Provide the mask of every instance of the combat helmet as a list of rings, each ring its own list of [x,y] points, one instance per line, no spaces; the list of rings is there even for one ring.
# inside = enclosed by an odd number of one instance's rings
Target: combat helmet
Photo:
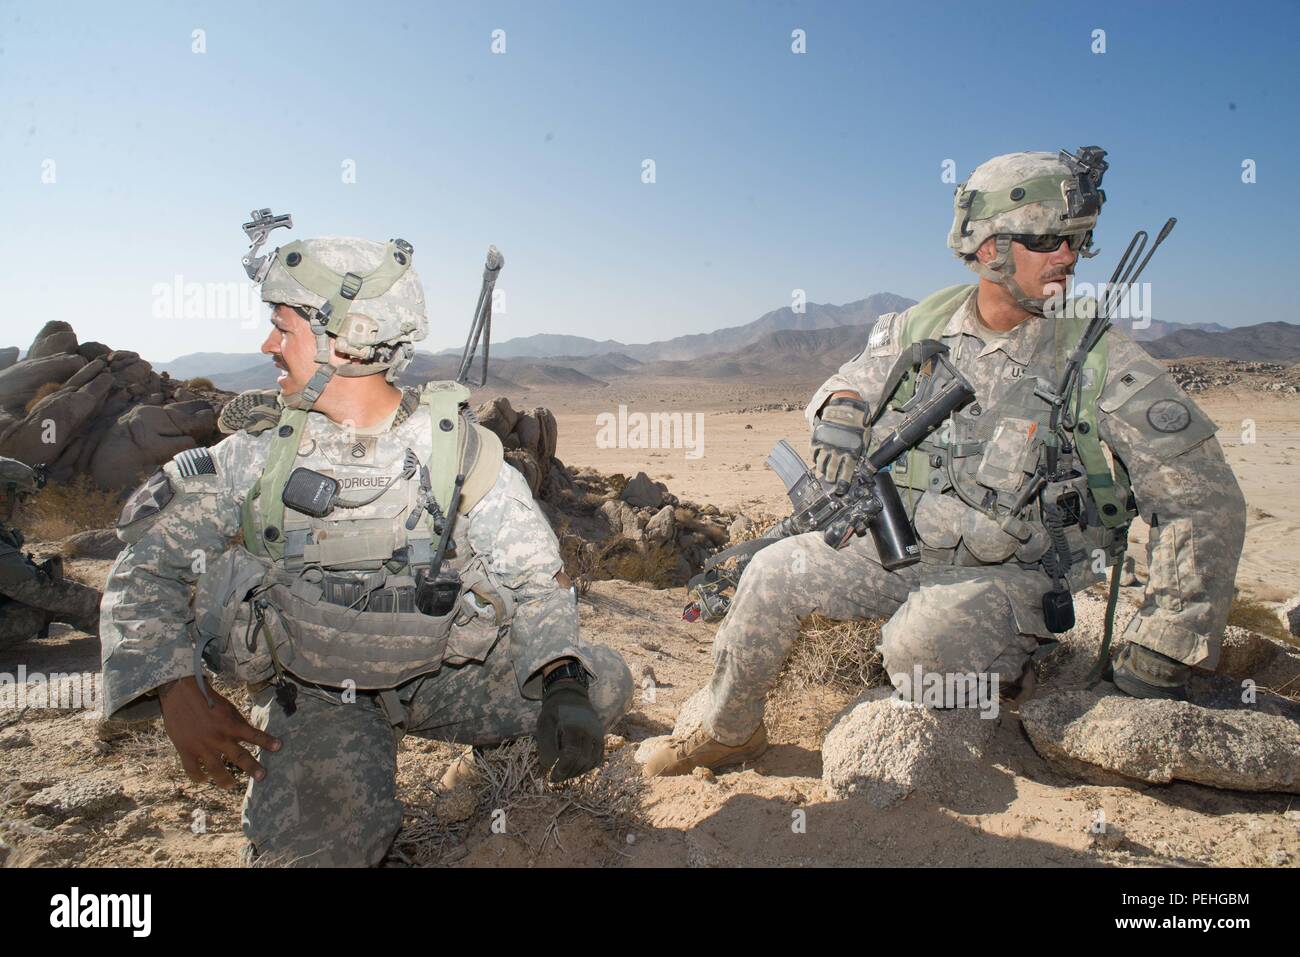
[[[10,519],[14,508],[20,499],[34,494],[46,484],[46,473],[45,466],[39,465],[34,468],[20,461],[0,455],[0,518]]]
[[[1014,279],[1014,260],[1011,254],[1011,235],[1057,235],[1077,238],[1080,255],[1087,259],[1096,254],[1091,247],[1091,235],[1106,197],[1100,185],[1107,167],[1104,150],[1094,146],[1080,148],[1077,153],[1021,152],[994,157],[977,167],[965,183],[959,184],[955,192],[953,222],[947,245],[981,277],[1004,286],[1026,310],[1042,316],[1046,300],[1029,298]],[[987,263],[981,263],[974,253],[990,237],[996,238],[996,256]]]
[[[399,238],[384,243],[349,237],[323,237],[295,241],[264,256],[255,255],[270,229],[293,225],[290,215],[273,216],[269,209],[253,211],[253,221],[243,226],[253,244],[242,261],[251,280],[260,284],[262,301],[295,307],[309,322],[317,343],[316,371],[302,391],[282,397],[286,407],[310,410],[334,374],[350,377],[381,374],[392,383],[415,356],[415,343],[427,337],[426,307],[421,283],[411,265],[414,251],[411,243]],[[357,361],[340,366],[330,364],[330,348]]]

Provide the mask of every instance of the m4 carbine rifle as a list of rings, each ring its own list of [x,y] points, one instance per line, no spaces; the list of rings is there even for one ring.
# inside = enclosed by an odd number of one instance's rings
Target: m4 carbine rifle
[[[765,462],[782,479],[795,511],[767,531],[762,537],[735,545],[707,559],[701,572],[688,581],[689,601],[682,612],[684,620],[720,621],[726,614],[732,599],[725,592],[735,588],[754,554],[784,537],[820,530],[827,544],[837,549],[846,546],[854,535],[872,535],[881,564],[890,571],[920,561],[920,549],[904,505],[891,476],[889,466],[921,442],[953,414],[976,398],[972,385],[946,360],[947,346],[935,340],[922,340],[901,356],[890,382],[912,370],[918,374],[918,389],[902,408],[903,420],[871,453],[860,459],[850,480],[832,484],[815,475],[785,439],[777,443]],[[937,386],[936,365],[948,372],[947,382]],[[885,400],[895,390],[887,386]],[[730,567],[721,567],[732,559],[736,562]]]

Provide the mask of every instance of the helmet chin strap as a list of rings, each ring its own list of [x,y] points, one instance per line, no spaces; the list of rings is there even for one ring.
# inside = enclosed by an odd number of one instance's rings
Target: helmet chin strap
[[[1019,305],[1027,311],[1036,316],[1044,316],[1047,298],[1030,298],[1014,279],[1015,268],[1014,259],[1011,254],[1011,239],[1004,236],[995,236],[997,255],[987,263],[982,263],[976,258],[971,265],[980,276],[1006,288]]]
[[[324,326],[313,322],[313,329],[317,345],[316,370],[301,391],[282,394],[283,405],[288,408],[309,411],[313,409],[320,396],[334,376],[357,377],[385,373],[392,364],[388,362],[364,363],[349,363],[343,366],[335,366],[329,360],[332,350],[329,336],[324,330]]]

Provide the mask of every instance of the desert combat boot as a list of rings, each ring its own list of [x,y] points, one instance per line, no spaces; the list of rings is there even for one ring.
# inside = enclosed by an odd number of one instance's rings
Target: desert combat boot
[[[755,760],[767,750],[767,733],[765,724],[761,723],[756,731],[740,746],[730,746],[715,740],[702,727],[684,738],[671,738],[657,746],[650,754],[644,766],[646,777],[668,776],[687,774],[699,766],[715,770]]]

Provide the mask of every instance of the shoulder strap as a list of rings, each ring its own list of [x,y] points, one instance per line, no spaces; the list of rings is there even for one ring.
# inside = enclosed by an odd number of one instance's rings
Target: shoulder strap
[[[932,294],[907,310],[907,320],[900,332],[900,342],[903,348],[909,347],[912,343],[926,338],[930,338],[942,328],[976,287],[972,284],[961,284],[948,287]]]
[[[1128,508],[1131,486],[1129,476],[1122,462],[1113,458],[1113,469],[1102,448],[1097,419],[1097,402],[1104,387],[1108,369],[1109,335],[1104,335],[1086,357],[1081,373],[1083,385],[1078,418],[1073,435],[1076,452],[1085,471],[1089,489],[1097,503],[1101,521],[1107,528],[1118,528],[1129,524],[1136,512]],[[1080,338],[1090,319],[1076,309],[1056,318],[1055,348],[1058,358],[1063,361]]]
[[[241,511],[241,519],[244,547],[254,554],[278,560],[284,555],[283,524],[284,506],[281,495],[294,465],[308,413],[303,410],[284,408],[281,413],[262,473],[246,494]]]
[[[466,513],[486,495],[495,482],[504,459],[504,451],[500,439],[492,431],[473,423],[462,407],[471,395],[467,387],[453,381],[429,382],[421,392],[420,404],[428,409],[432,425],[431,455],[427,464],[435,498],[444,511],[449,503],[456,475],[465,475],[459,507],[460,513]]]

